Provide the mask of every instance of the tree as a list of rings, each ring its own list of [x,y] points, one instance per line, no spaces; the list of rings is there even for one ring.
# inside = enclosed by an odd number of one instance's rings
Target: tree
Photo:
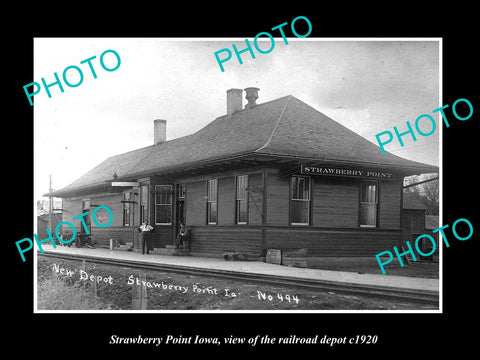
[[[425,196],[428,201],[428,207],[426,213],[428,215],[439,215],[439,178],[434,180],[430,181],[423,184],[419,185],[420,189],[420,193]]]
[[[425,205],[427,206],[426,215],[439,215],[439,182],[438,178],[437,179],[425,182],[418,185],[408,187],[404,190],[409,191],[416,192],[420,195],[425,199]],[[410,185],[438,177],[439,174],[424,174],[426,175],[416,176],[416,175],[405,179],[405,186]]]

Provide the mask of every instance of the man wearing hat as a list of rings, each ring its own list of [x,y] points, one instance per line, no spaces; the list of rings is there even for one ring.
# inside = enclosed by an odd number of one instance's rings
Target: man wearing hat
[[[145,254],[145,246],[146,248],[146,253],[149,254],[149,248],[151,240],[151,235],[155,229],[155,228],[151,226],[146,222],[148,221],[143,221],[142,225],[138,228],[140,235],[142,246],[142,254]]]

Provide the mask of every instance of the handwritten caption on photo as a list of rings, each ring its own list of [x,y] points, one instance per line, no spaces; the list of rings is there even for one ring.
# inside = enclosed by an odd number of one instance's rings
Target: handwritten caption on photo
[[[189,293],[196,294],[204,294],[216,296],[222,295],[231,298],[237,298],[240,294],[231,289],[227,288],[220,289],[213,286],[203,286],[199,284],[194,284],[187,286],[170,282],[147,281],[131,274],[126,282],[126,285],[131,285],[143,286],[147,289],[153,289],[170,292],[177,292],[181,294],[185,294]],[[52,266],[53,271],[58,274],[67,277],[79,276],[79,280],[93,282],[97,284],[107,284],[114,285],[114,279],[111,275],[99,274],[93,274],[81,269],[80,270],[64,268],[54,263]],[[277,292],[267,292],[256,290],[256,297],[259,301],[266,302],[280,302],[298,304],[300,300],[297,295],[284,294]]]

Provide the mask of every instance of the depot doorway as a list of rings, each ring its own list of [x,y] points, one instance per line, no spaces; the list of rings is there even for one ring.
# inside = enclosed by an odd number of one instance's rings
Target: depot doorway
[[[179,231],[180,227],[180,223],[184,223],[185,224],[186,219],[185,196],[185,192],[186,188],[185,184],[176,184],[175,189],[176,198],[175,207],[175,232],[174,236],[176,237]]]

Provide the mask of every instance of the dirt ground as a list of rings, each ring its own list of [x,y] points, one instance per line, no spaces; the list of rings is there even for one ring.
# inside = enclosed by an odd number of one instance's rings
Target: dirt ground
[[[144,271],[147,291],[147,310],[435,310],[436,306],[368,297],[340,294],[333,292],[307,291],[213,278],[178,274],[156,271]],[[141,284],[142,278],[138,269],[87,262],[83,271],[81,261],[38,257],[38,309],[51,309],[56,310],[71,309],[78,310],[85,309],[132,310],[132,290],[135,282]],[[57,282],[52,282],[52,273],[56,274]],[[93,296],[95,282],[97,297]]]

